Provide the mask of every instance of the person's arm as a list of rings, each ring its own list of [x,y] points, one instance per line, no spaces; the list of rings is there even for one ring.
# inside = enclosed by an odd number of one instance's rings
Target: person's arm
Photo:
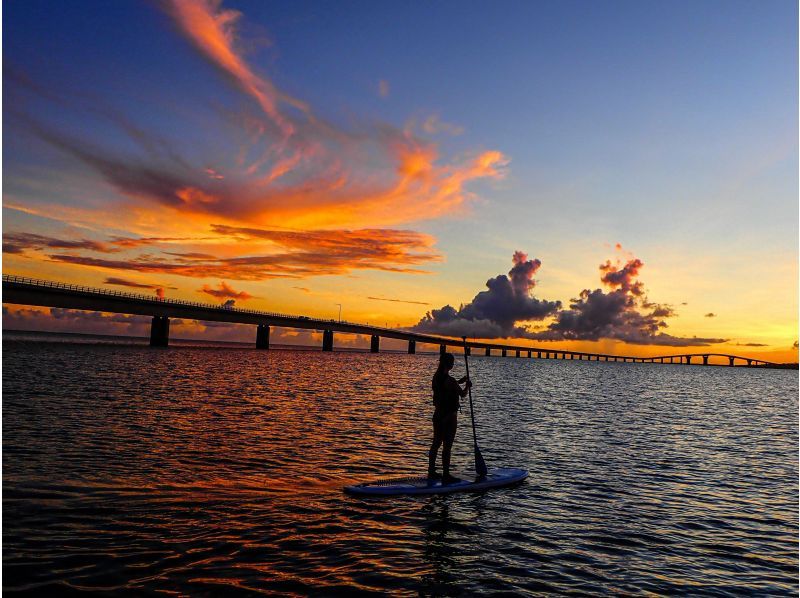
[[[450,379],[452,392],[457,393],[459,397],[465,397],[467,394],[469,389],[472,385],[471,381],[466,377],[462,378],[462,381],[466,381],[466,386],[462,389],[458,381],[451,377]]]

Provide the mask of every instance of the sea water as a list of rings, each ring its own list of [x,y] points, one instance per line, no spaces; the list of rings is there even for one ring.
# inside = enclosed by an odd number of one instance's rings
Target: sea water
[[[201,347],[152,348],[123,342],[70,342],[24,337],[3,341],[3,588],[41,595],[83,590],[130,593],[316,595],[348,594],[471,595],[482,593],[585,594],[797,595],[798,584],[798,375],[792,371],[676,365],[586,362],[474,356],[470,361],[479,445],[488,466],[527,467],[531,477],[518,486],[474,494],[366,499],[344,495],[341,486],[380,477],[419,474],[426,470],[432,411],[430,384],[437,356]],[[472,473],[472,434],[466,400],[453,454],[454,472],[467,477]],[[463,359],[458,355],[455,376],[463,376]]]

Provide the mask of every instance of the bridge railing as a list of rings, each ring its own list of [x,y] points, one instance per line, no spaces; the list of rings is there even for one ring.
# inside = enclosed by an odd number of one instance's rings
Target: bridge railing
[[[243,308],[234,306],[224,307],[218,304],[214,304],[147,295],[111,289],[106,289],[45,280],[14,275],[3,274],[2,278],[3,282],[22,284],[42,288],[50,288],[80,292],[152,302],[169,304],[188,307],[196,307],[221,311],[241,313],[259,316],[300,319],[322,324],[333,322],[344,324],[357,325],[361,324],[330,319],[328,320],[303,316]]]

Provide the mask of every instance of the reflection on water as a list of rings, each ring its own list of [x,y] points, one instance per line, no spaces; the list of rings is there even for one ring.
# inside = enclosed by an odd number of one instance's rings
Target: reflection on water
[[[489,465],[528,467],[532,476],[522,485],[479,494],[368,499],[343,495],[342,485],[379,476],[417,474],[425,469],[431,410],[429,386],[436,356],[181,348],[157,350],[136,346],[3,341],[3,586],[37,595],[78,589],[211,595],[235,590],[277,595],[362,592],[441,595],[506,592],[614,594],[797,593],[797,378],[794,372],[634,364],[582,363],[475,357],[471,362],[481,449]],[[465,409],[453,456],[456,472],[471,470],[471,437]]]

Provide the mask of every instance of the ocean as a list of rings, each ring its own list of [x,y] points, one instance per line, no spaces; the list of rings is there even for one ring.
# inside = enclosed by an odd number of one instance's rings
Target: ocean
[[[36,596],[78,593],[213,595],[491,595],[798,595],[798,376],[797,371],[673,365],[565,361],[475,356],[470,358],[478,438],[487,465],[528,468],[531,477],[517,486],[473,494],[365,499],[343,494],[343,485],[382,477],[424,474],[431,433],[431,380],[437,356],[270,349],[204,344],[155,349],[124,339],[78,338],[50,335],[3,334],[3,590]],[[468,404],[465,400],[453,457],[454,472],[466,478],[473,470]],[[463,375],[463,357],[458,355],[454,375]]]

